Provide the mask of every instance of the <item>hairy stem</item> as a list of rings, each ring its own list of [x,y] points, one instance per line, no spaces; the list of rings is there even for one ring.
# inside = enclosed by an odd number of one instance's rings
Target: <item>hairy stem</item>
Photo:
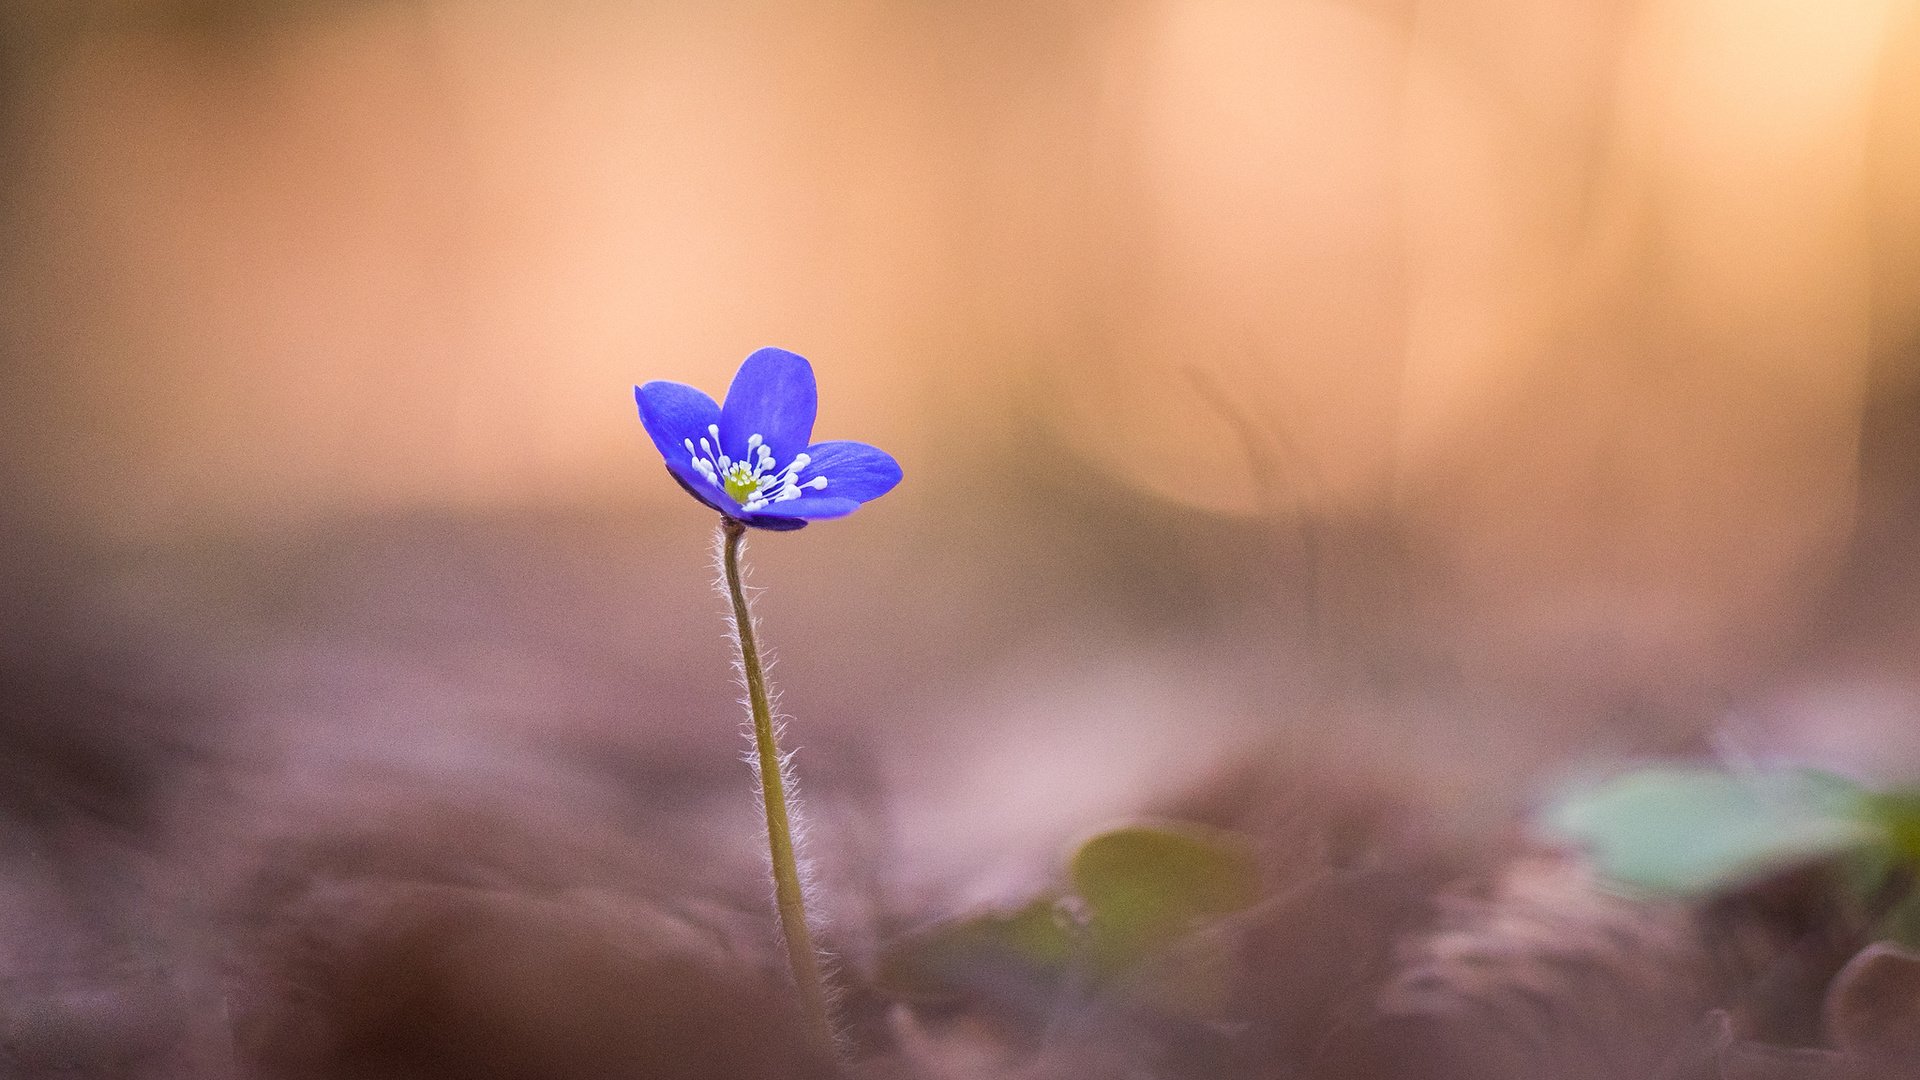
[[[831,1053],[834,1043],[819,960],[811,942],[788,808],[783,762],[778,751],[767,686],[754,636],[753,622],[742,583],[741,552],[747,527],[731,518],[723,518],[721,529],[724,570],[752,716],[754,742],[766,822],[779,923],[805,1021],[822,1048]]]

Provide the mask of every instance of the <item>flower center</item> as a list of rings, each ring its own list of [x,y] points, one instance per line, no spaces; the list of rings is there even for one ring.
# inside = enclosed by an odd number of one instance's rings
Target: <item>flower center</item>
[[[801,483],[797,476],[812,460],[805,452],[797,453],[787,465],[777,469],[775,456],[759,433],[749,436],[746,459],[734,460],[721,451],[717,425],[708,425],[709,436],[700,437],[697,447],[691,437],[682,441],[690,456],[692,468],[709,482],[720,488],[746,511],[758,511],[771,504],[797,498],[807,489],[824,490],[828,485],[828,479],[820,475]]]

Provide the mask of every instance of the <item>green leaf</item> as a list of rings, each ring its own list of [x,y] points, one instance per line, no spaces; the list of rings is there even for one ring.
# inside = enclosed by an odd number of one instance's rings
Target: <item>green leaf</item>
[[[1069,869],[1070,884],[1087,905],[1092,968],[1095,976],[1109,976],[1130,968],[1211,919],[1249,907],[1259,898],[1259,871],[1250,850],[1238,838],[1190,826],[1142,826],[1118,829],[1089,839],[1073,856]]]
[[[1802,770],[1738,774],[1703,768],[1666,767],[1641,770],[1566,796],[1545,815],[1542,824],[1549,833],[1585,846],[1602,872],[1620,884],[1652,891],[1688,895],[1710,892],[1797,862],[1889,842],[1889,831],[1874,811],[1873,793],[1834,775]]]
[[[878,976],[882,986],[900,997],[920,1001],[941,1001],[976,995],[1025,1009],[1044,1005],[1057,988],[1073,951],[1073,932],[1061,914],[1056,896],[1042,896],[1015,910],[985,912],[942,923],[894,943],[883,955]]]
[[[1920,790],[1902,789],[1869,795],[1868,813],[1888,830],[1899,856],[1909,864],[1920,863]]]

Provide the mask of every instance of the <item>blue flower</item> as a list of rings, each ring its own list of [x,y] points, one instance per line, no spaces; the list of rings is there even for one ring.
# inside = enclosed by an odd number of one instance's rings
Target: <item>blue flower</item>
[[[873,446],[851,441],[809,442],[817,410],[817,386],[808,360],[778,348],[763,348],[748,356],[735,376],[723,407],[697,388],[676,382],[656,381],[634,388],[641,421],[664,458],[668,471],[690,494],[726,516],[751,526],[773,530],[797,530],[813,520],[843,517],[898,485],[903,472],[891,456]]]

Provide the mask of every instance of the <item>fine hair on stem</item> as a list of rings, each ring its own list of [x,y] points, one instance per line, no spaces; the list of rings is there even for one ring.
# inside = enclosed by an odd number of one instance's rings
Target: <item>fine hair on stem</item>
[[[811,1037],[831,1056],[837,1046],[819,954],[813,944],[807,920],[808,885],[797,851],[799,842],[792,799],[794,784],[790,756],[780,751],[778,741],[782,726],[775,721],[770,691],[760,653],[742,565],[746,525],[723,516],[718,541],[721,585],[729,603],[738,670],[746,689],[752,742],[747,758],[755,770],[766,829],[776,912],[802,1015]]]

